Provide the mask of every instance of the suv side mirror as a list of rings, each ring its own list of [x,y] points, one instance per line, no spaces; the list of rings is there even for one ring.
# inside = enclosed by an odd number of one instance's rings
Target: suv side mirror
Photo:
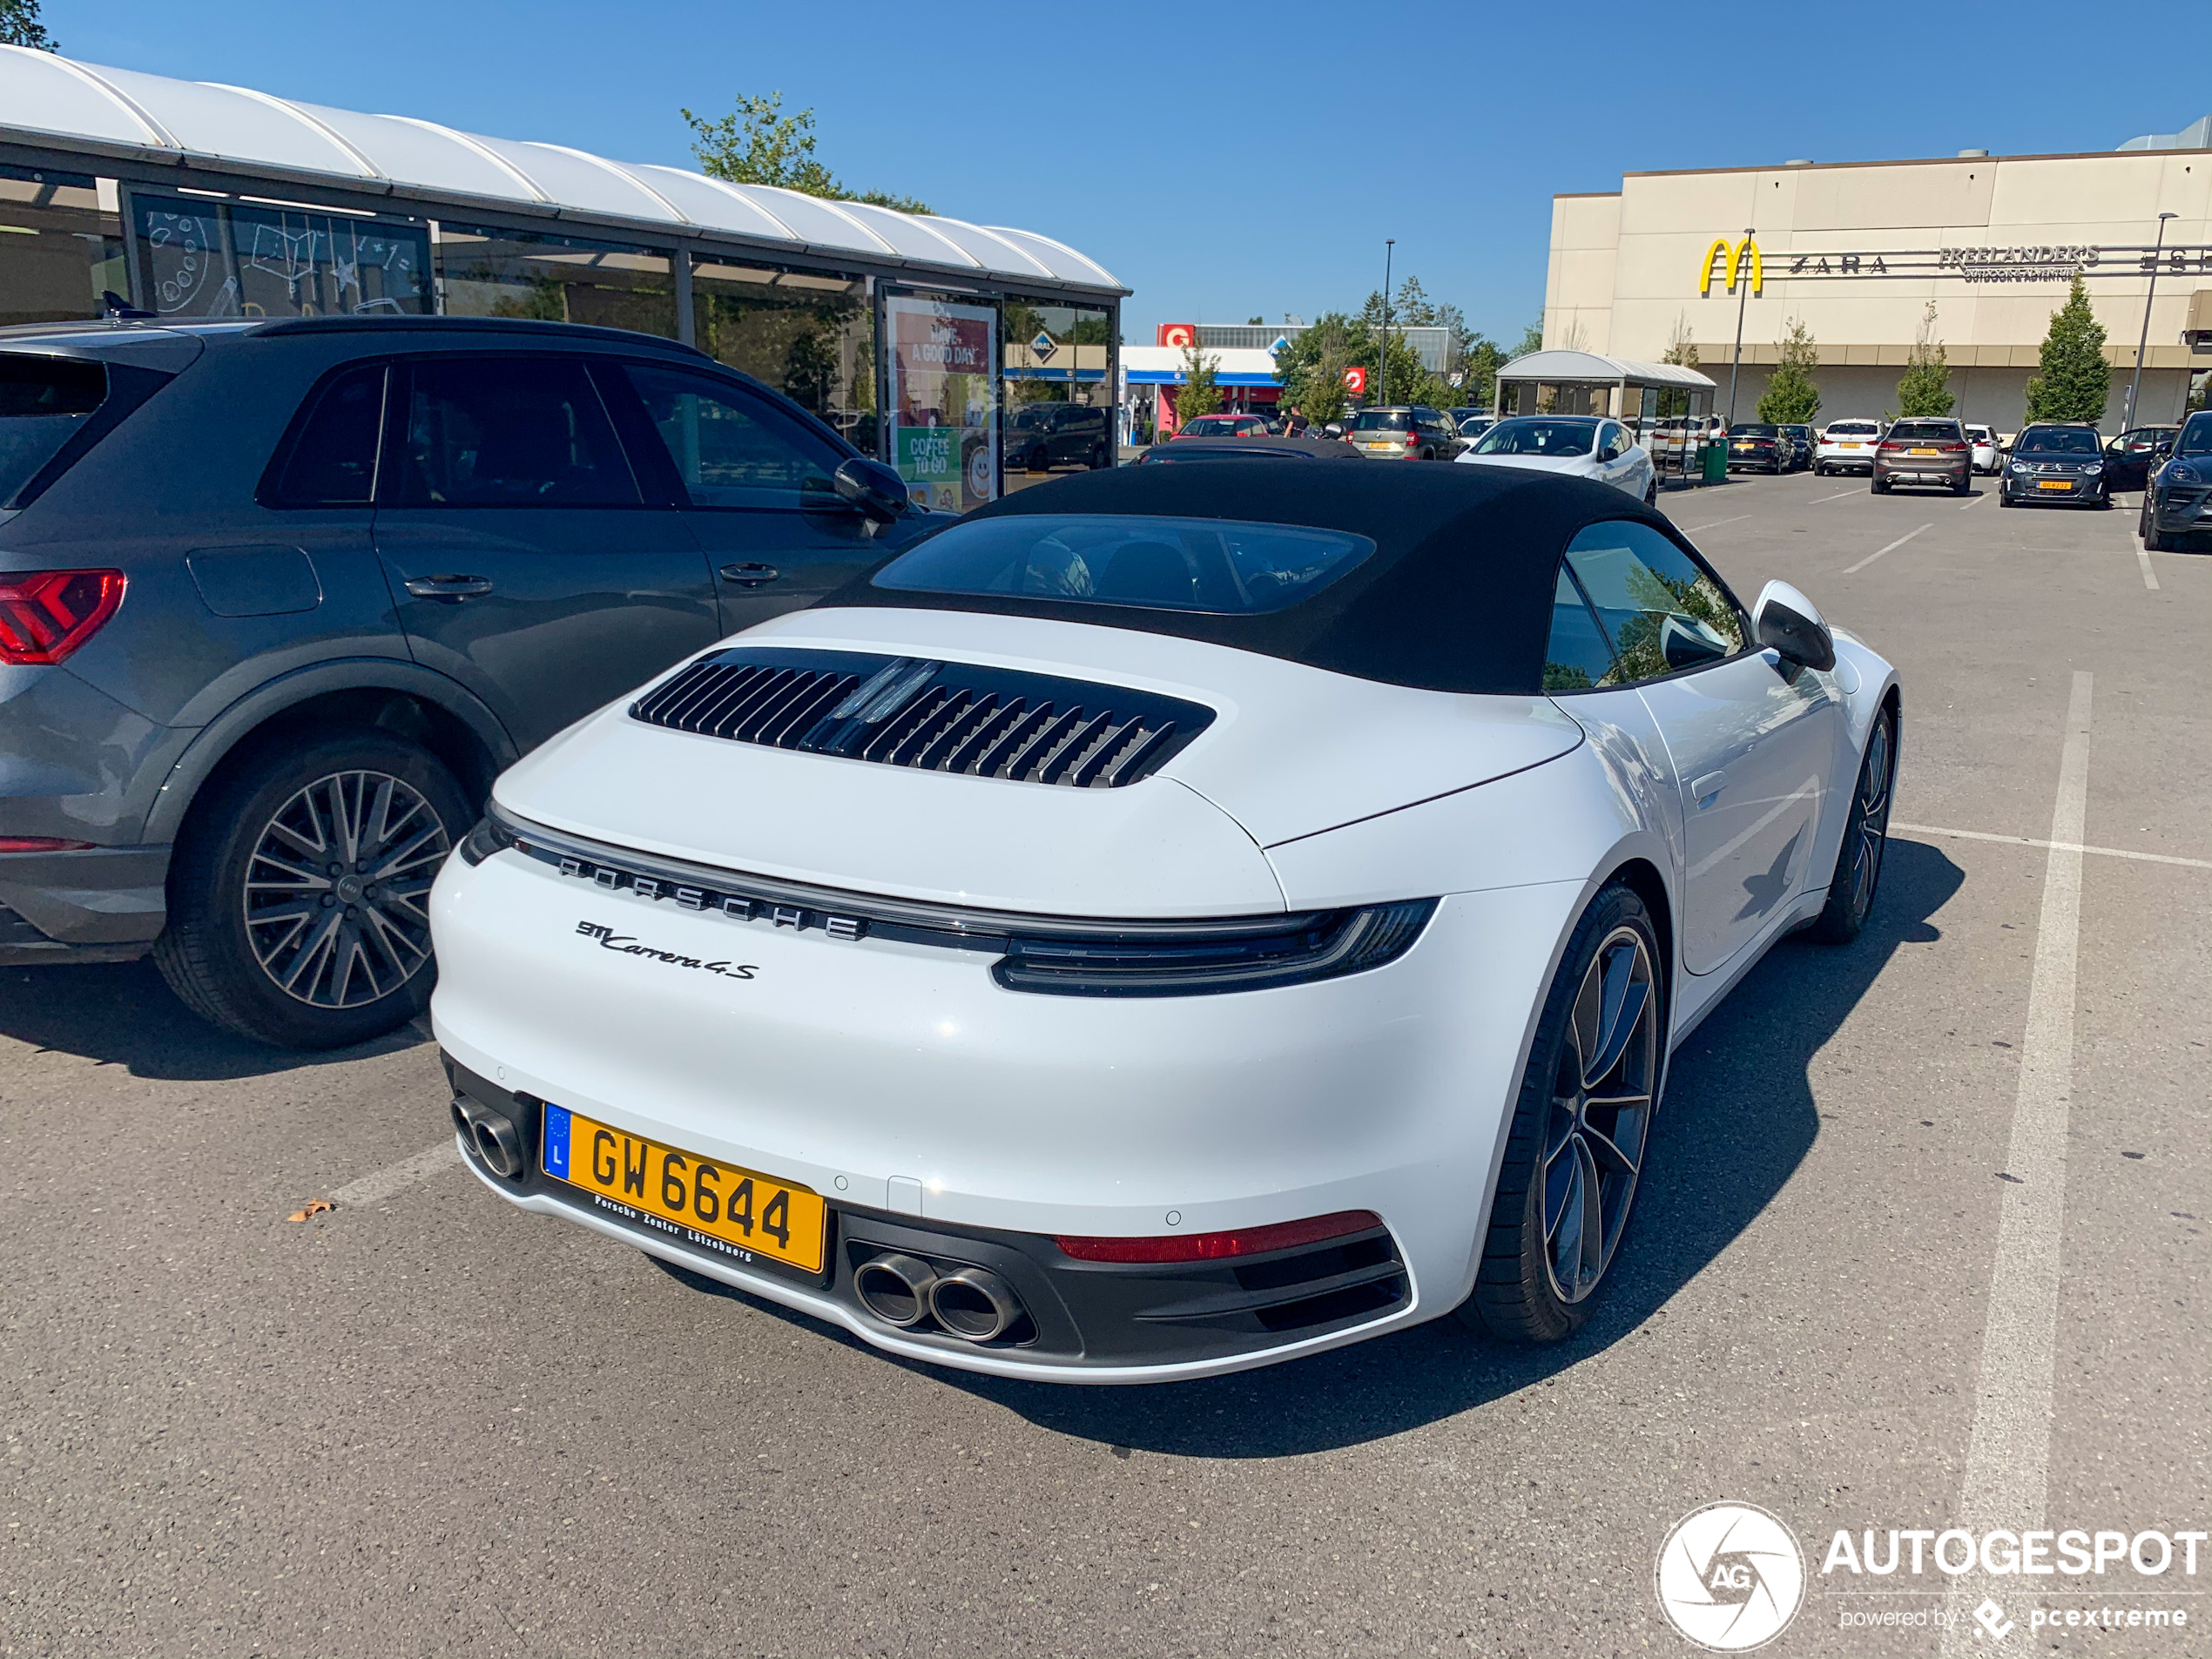
[[[843,461],[833,476],[837,494],[877,525],[892,523],[911,510],[911,501],[905,482],[895,470],[874,460],[857,456]]]
[[[1339,422],[1328,422],[1321,428],[1325,435],[1332,438],[1341,439],[1344,435],[1344,428]]]
[[[1832,670],[1837,661],[1832,635],[1812,602],[1792,586],[1778,581],[1770,581],[1763,590],[1754,609],[1754,633],[1758,646],[1775,651],[1784,661],[1823,671]]]

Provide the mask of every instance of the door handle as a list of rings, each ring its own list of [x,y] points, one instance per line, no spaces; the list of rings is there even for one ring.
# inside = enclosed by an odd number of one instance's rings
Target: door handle
[[[491,579],[479,576],[460,575],[438,575],[407,579],[402,585],[411,597],[426,599],[455,602],[470,597],[485,596],[493,592],[495,584]]]
[[[1701,810],[1707,806],[1723,792],[1727,781],[1725,771],[1715,771],[1695,779],[1690,786],[1690,793],[1695,805]]]
[[[750,588],[762,586],[779,579],[780,573],[776,567],[761,562],[740,562],[720,566],[718,572],[721,577],[737,586]]]

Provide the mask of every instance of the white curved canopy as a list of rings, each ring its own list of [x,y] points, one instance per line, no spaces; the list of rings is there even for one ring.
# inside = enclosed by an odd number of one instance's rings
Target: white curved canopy
[[[1496,372],[1501,380],[1553,382],[1589,382],[1716,389],[1716,382],[1698,370],[1676,365],[1651,363],[1568,349],[1548,349],[1530,354],[1509,362]]]
[[[83,64],[28,49],[0,45],[0,135],[47,146],[84,140],[250,168],[327,175],[337,182],[530,205],[690,233],[724,234],[1021,280],[1042,279],[1119,293],[1128,292],[1104,267],[1058,242],[1034,233],[806,196],[773,187],[733,185],[668,165],[619,163],[558,145],[479,137],[415,118],[360,113],[287,100],[246,89]]]

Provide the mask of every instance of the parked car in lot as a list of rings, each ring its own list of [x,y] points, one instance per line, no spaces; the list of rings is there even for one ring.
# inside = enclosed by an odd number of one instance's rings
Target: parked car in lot
[[[1221,460],[1275,459],[1312,460],[1363,460],[1360,450],[1339,440],[1310,434],[1306,435],[1261,435],[1234,439],[1215,439],[1204,443],[1163,443],[1151,446],[1136,455],[1130,464],[1145,464],[1208,462]]]
[[[1861,934],[1879,893],[1901,711],[1895,669],[1780,583],[1746,608],[1665,518],[1589,482],[1474,469],[1187,462],[1064,476],[985,506],[810,610],[702,652],[507,771],[430,902],[442,974],[431,1013],[455,1123],[482,1197],[600,1236],[585,1246],[502,1228],[502,1271],[590,1274],[594,1252],[629,1248],[822,1321],[902,1359],[1035,1381],[1136,1385],[1276,1364],[1451,1314],[1490,1337],[1550,1343],[1623,1314],[1607,1290],[1626,1262],[1631,1318],[1676,1241],[1638,1235],[1632,1206],[1654,1176],[1682,1184],[1642,1225],[1694,1215],[1708,1180],[1689,1158],[1651,1160],[1669,1055],[1773,944],[1802,928],[1838,945]]]
[[[421,1012],[434,974],[425,901],[433,878],[500,770],[569,724],[714,640],[821,597],[943,519],[909,511],[905,484],[789,401],[685,347],[617,330],[495,320],[331,318],[183,326],[49,325],[0,329],[0,963],[154,958],[181,998],[209,1020],[266,1042],[314,1049],[360,1042]]]
[[[1970,447],[1972,469],[1975,474],[1993,475],[2001,471],[2003,448],[1998,435],[1988,425],[1968,424],[1965,429]]]
[[[1648,432],[1640,440],[1660,472],[1696,472],[1702,462],[1701,447],[1709,442],[1725,442],[1726,423],[1717,415],[1697,417],[1676,415],[1660,417],[1652,422]]]
[[[1402,406],[1364,408],[1354,414],[1343,435],[1370,458],[1408,460],[1452,460],[1467,447],[1440,411],[1425,407]]]
[[[1814,470],[1817,475],[1833,475],[1843,472],[1872,471],[1877,447],[1885,429],[1881,422],[1873,420],[1852,418],[1832,421],[1820,432],[1816,446]]]
[[[1222,413],[1196,416],[1187,422],[1175,434],[1176,440],[1261,436],[1271,435],[1271,422],[1266,416],[1251,414]]]
[[[2150,472],[2171,450],[2181,428],[2168,424],[2134,428],[2118,435],[2105,445],[2105,477],[2107,492],[2143,489]]]
[[[1458,421],[1457,429],[1460,436],[1471,443],[1480,437],[1497,423],[1495,419],[1487,415],[1470,415]]]
[[[1489,417],[1491,412],[1484,408],[1473,406],[1459,406],[1445,410],[1446,417],[1454,428],[1463,430],[1467,421],[1474,419]]]
[[[1899,483],[1916,485],[1939,484],[1961,496],[1971,489],[1971,448],[1961,423],[1953,418],[1904,418],[1892,424],[1876,448],[1870,484],[1874,494],[1888,493]]]
[[[1651,458],[1618,420],[1589,416],[1516,416],[1499,421],[1458,459],[1460,464],[1527,469],[1586,478],[1612,486],[1649,505],[1656,502],[1658,477]]]
[[[1793,448],[1790,470],[1805,469],[1812,464],[1816,444],[1811,426],[1804,424],[1784,424],[1778,428],[1790,441]]]
[[[1007,469],[1041,473],[1062,465],[1097,469],[1111,465],[1115,455],[1108,409],[1076,404],[1050,402],[1027,405],[1009,412],[1004,423],[1002,446]]]
[[[1757,470],[1777,475],[1790,470],[1794,462],[1794,444],[1784,429],[1777,425],[1756,422],[1740,422],[1729,428],[1727,464],[1730,471]]]
[[[2181,538],[2212,533],[2212,410],[2191,414],[2175,436],[2168,456],[2161,462],[2147,482],[2138,529],[2148,550],[2158,551],[2174,551]]]
[[[1999,487],[2000,506],[2010,508],[2026,502],[2060,502],[2107,508],[2111,504],[2101,438],[2095,427],[2086,424],[2043,423],[2027,427],[2016,436]]]

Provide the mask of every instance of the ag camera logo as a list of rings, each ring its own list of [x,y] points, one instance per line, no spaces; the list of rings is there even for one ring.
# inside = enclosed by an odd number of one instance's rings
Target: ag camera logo
[[[1785,1630],[1804,1602],[1806,1565],[1801,1550],[1791,1530],[1772,1514],[1752,1505],[1723,1501],[1694,1511],[1676,1523],[1661,1547],[1655,1574],[1657,1599],[1669,1622],[1683,1638],[1711,1652],[1743,1652],[1763,1647]]]

